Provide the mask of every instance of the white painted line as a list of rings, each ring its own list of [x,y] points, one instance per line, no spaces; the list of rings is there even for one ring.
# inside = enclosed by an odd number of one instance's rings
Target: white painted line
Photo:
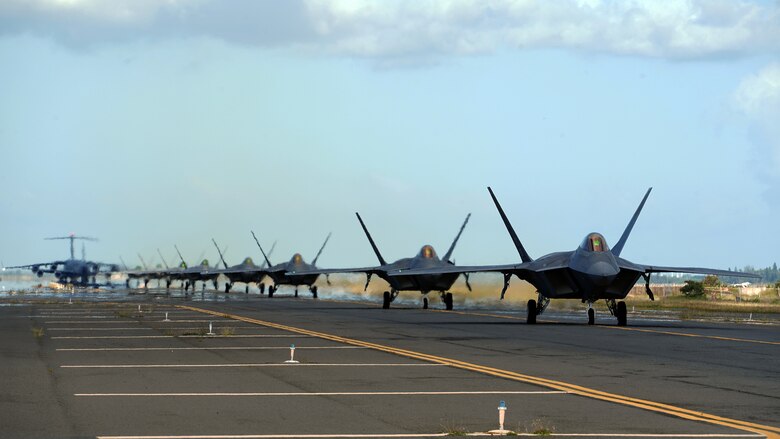
[[[86,321],[82,320],[76,321],[52,321],[44,320],[44,323],[49,324],[126,324],[131,323],[126,319],[122,319],[120,320],[113,320],[91,321]]]
[[[292,434],[282,435],[197,435],[175,436],[168,435],[160,436],[97,436],[98,439],[183,439],[187,438],[194,439],[292,439],[296,438],[307,439],[365,438],[413,438],[436,437],[445,437],[451,434],[449,433],[412,434],[304,434],[296,435]],[[641,438],[667,437],[672,438],[761,438],[765,436],[753,434],[618,434],[588,433],[551,433],[549,437],[590,437]],[[538,437],[539,435],[532,433],[517,433],[517,436],[528,437]],[[483,437],[492,435],[485,433],[468,433],[467,436],[476,436]]]
[[[309,338],[312,336],[300,335],[293,335],[282,334],[278,335],[217,335],[213,336],[201,335],[185,335],[173,336],[163,335],[145,336],[141,335],[137,336],[129,335],[131,336],[59,336],[51,337],[51,339],[153,339],[176,338],[204,338],[208,339],[221,338]]]
[[[67,319],[116,319],[116,315],[107,315],[105,316],[29,316],[35,318],[41,318],[45,320],[48,318]]]
[[[48,324],[126,324],[131,323],[126,319],[106,320],[94,321],[86,321],[82,320],[70,321],[61,321],[63,320],[56,321],[42,320]],[[147,324],[159,324],[168,326],[173,323],[206,323],[210,321],[219,321],[212,319],[188,320],[171,320],[167,322],[161,319],[159,320],[144,320],[143,322]],[[238,327],[252,327],[257,325],[251,325],[239,326],[244,322],[236,322]]]
[[[289,352],[290,348],[286,346],[280,347],[260,347],[243,346],[239,347],[163,347],[141,348],[64,348],[56,349],[56,351],[68,352],[89,351],[160,351],[201,350],[207,351],[216,350],[284,350]],[[296,350],[329,349],[366,349],[368,348],[357,346],[329,346],[319,347],[313,346],[311,347],[296,347]]]
[[[47,330],[52,331],[108,331],[131,330],[152,330],[155,328],[145,327],[140,325],[135,327],[122,327],[118,328],[114,327],[106,328],[69,328],[65,327],[47,328]],[[195,328],[175,328],[178,329],[197,329]]]
[[[569,392],[559,391],[430,391],[394,392],[389,392],[303,392],[275,393],[271,392],[259,393],[253,392],[231,393],[223,393],[219,392],[215,393],[110,393],[74,394],[74,396],[81,397],[205,397],[225,397],[246,396],[255,397],[259,396],[268,397],[316,396],[426,396],[431,395],[435,396],[442,395],[446,396],[453,395],[512,395],[529,394],[533,395],[542,394],[566,394]]]
[[[60,368],[77,368],[81,369],[96,368],[202,368],[222,368],[245,367],[286,367],[290,368],[295,367],[447,367],[443,364],[423,363],[297,363],[293,364],[277,363],[234,363],[230,364],[131,364],[109,365],[61,365]]]

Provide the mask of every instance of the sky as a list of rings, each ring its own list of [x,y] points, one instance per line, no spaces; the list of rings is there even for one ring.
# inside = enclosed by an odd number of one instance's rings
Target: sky
[[[329,232],[334,234],[318,263],[326,267],[366,266],[377,262],[353,213],[360,212],[386,260],[410,257],[429,243],[443,256],[467,213],[473,214],[453,256],[457,264],[511,263],[520,260],[485,189],[491,185],[532,257],[575,248],[588,232],[598,231],[615,244],[647,188],[654,189],[621,256],[638,263],[720,268],[770,265],[780,258],[780,2],[732,0],[560,0],[336,1],[94,0],[0,0],[0,261],[7,266],[66,258],[67,243],[42,239],[72,233],[100,238],[86,245],[87,258],[109,262],[158,263],[157,247],[172,265],[177,244],[188,261],[217,257],[211,237],[225,247],[228,264],[260,255],[249,232],[254,229],[264,247],[278,241],[272,262],[284,261],[297,251],[310,261]]]

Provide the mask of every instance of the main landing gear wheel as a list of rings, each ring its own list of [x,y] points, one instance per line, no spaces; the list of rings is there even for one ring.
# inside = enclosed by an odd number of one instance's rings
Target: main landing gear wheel
[[[595,312],[593,308],[589,308],[587,311],[588,319],[588,325],[594,325],[595,321]]]
[[[428,309],[429,305],[429,302],[427,297],[423,297],[423,309]]]
[[[245,287],[245,294],[248,294],[249,292],[249,287],[247,284]]]
[[[275,287],[272,285],[268,287],[268,297],[271,298],[272,298],[275,291]]]
[[[226,294],[230,292],[231,286],[231,284],[230,283],[226,283],[225,286],[225,292]]]
[[[537,304],[535,300],[531,299],[527,301],[527,324],[534,324],[536,323],[537,311]]]
[[[310,290],[312,294],[314,299],[317,299],[318,297],[318,290],[317,286],[311,286]]]
[[[452,293],[447,292],[444,296],[444,299],[446,310],[452,310],[453,308],[453,298]]]
[[[389,291],[385,291],[383,294],[383,304],[382,308],[384,309],[388,309],[390,308],[391,296]]]
[[[627,326],[627,310],[626,305],[624,301],[617,302],[617,311],[616,315],[618,322],[618,326]]]
[[[294,297],[296,297],[297,299],[298,295],[298,288],[295,288]]]

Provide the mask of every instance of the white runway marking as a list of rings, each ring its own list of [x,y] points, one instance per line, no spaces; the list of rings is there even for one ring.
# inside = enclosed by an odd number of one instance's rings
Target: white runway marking
[[[113,365],[61,365],[60,368],[78,368],[82,369],[95,368],[122,368],[126,369],[137,368],[224,368],[247,367],[286,367],[290,368],[295,367],[447,367],[443,364],[421,363],[297,363],[293,364],[279,363],[229,363],[227,364],[135,364]]]
[[[418,391],[404,392],[400,391],[396,392],[298,392],[280,393],[268,392],[214,393],[110,393],[74,394],[74,396],[81,397],[237,397],[241,397],[245,396],[256,397],[260,396],[271,397],[314,396],[414,396],[442,395],[446,396],[453,395],[510,395],[529,394],[533,395],[538,394],[542,395],[547,394],[565,394],[568,392],[560,391]]]
[[[70,352],[87,351],[168,351],[203,350],[207,351],[214,350],[284,350],[289,352],[290,348],[285,346],[281,347],[260,347],[243,346],[239,347],[164,347],[142,348],[64,348],[56,349],[56,351]],[[367,349],[367,348],[356,346],[331,346],[319,347],[313,346],[311,347],[296,347],[296,350],[329,349]]]
[[[126,319],[118,319],[116,320],[86,321],[82,320],[70,321],[52,321],[44,320],[44,323],[51,324],[124,324],[131,323]],[[223,320],[213,319],[185,320],[178,320],[170,319],[170,321],[166,322],[161,319],[157,320],[145,320],[142,322],[149,324],[156,324],[169,325],[173,323],[207,323],[211,321],[214,322],[223,322]],[[243,322],[236,322],[238,326]],[[249,325],[239,327],[253,327]]]
[[[284,435],[199,435],[174,436],[170,435],[160,436],[98,436],[97,439],[182,439],[186,438],[195,439],[292,439],[296,438],[307,439],[365,438],[413,438],[436,437],[446,437],[451,433],[432,433],[430,434],[306,434],[296,435],[292,434]],[[765,436],[753,434],[632,434],[628,433],[624,434],[586,433],[553,433],[548,437],[603,437],[626,438],[742,438],[762,438]],[[528,437],[540,437],[533,433],[516,433],[517,436]],[[493,436],[487,433],[468,433],[467,436]]]
[[[211,336],[207,335],[181,335],[177,336],[159,335],[142,336],[144,335],[134,336],[133,335],[127,336],[59,336],[51,337],[51,339],[153,339],[176,338],[205,338],[209,339],[218,338],[310,338],[310,336],[300,335],[289,335],[285,334],[279,335],[258,335],[215,335]]]
[[[140,325],[135,327],[122,327],[118,328],[114,327],[106,328],[71,328],[61,327],[51,328],[47,328],[47,330],[52,331],[108,331],[131,330],[152,330],[155,328],[145,327]],[[196,329],[194,328],[174,328],[177,329]]]

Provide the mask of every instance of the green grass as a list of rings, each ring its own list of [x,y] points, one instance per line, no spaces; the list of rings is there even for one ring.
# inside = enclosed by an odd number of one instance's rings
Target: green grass
[[[234,335],[236,331],[236,328],[232,327],[223,327],[219,329],[219,334],[223,336],[227,336]]]
[[[44,329],[40,327],[33,327],[31,328],[33,336],[39,339],[43,337],[44,335]]]

